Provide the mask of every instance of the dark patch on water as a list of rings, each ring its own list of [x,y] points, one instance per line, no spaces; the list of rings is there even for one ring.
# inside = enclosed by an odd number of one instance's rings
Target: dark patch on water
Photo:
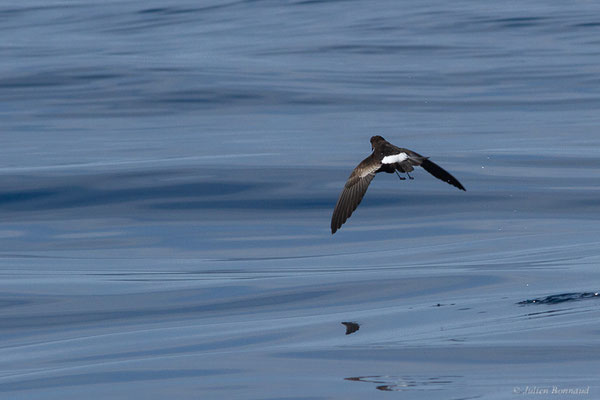
[[[344,324],[346,328],[346,330],[345,334],[348,335],[354,333],[360,329],[360,325],[358,323],[354,322],[342,322],[343,326]]]
[[[264,343],[269,343],[282,337],[281,333],[271,334],[247,335],[241,337],[221,339],[212,338],[204,342],[186,345],[164,346],[159,349],[139,350],[123,351],[119,352],[117,351],[81,357],[65,356],[63,360],[70,363],[77,362],[94,362],[112,360],[126,359],[155,356],[166,355],[173,356],[179,354],[185,354],[196,353],[204,351],[216,351],[220,349],[236,349]]]
[[[548,21],[548,18],[542,17],[512,17],[508,18],[504,18],[494,19],[487,21],[492,24],[498,24],[502,28],[518,28],[534,26],[539,25],[544,22]]]
[[[63,184],[47,187],[6,191],[0,194],[0,207],[13,211],[23,211],[46,210],[116,204],[128,202],[139,202],[157,200],[195,198],[209,198],[228,195],[238,195],[250,189],[258,192],[263,184],[258,183],[257,185],[241,183],[207,182],[172,184],[164,184],[140,187],[130,187],[127,182],[121,187],[101,188],[92,183],[74,178],[66,178]],[[158,203],[152,206],[158,208],[177,208],[180,203],[187,204],[182,200],[171,200],[167,203]],[[152,184],[153,178],[149,178],[146,183]],[[204,200],[210,205],[211,200]]]
[[[65,326],[72,324],[87,324],[108,321],[131,321],[136,318],[145,318],[153,314],[156,318],[165,317],[174,317],[192,314],[196,316],[203,314],[213,314],[225,315],[229,313],[236,313],[255,312],[264,307],[269,308],[289,304],[290,309],[294,309],[294,305],[308,298],[324,297],[332,292],[327,290],[314,290],[305,292],[273,294],[248,297],[242,299],[228,298],[222,301],[197,304],[167,307],[158,304],[153,307],[141,307],[106,311],[98,311],[93,313],[85,312],[67,312],[47,313],[25,316],[4,316],[0,318],[0,325],[4,330],[29,328],[33,330],[43,327]]]
[[[378,54],[401,53],[428,52],[451,51],[456,50],[450,46],[432,45],[418,45],[396,44],[388,44],[374,45],[370,44],[366,45],[352,44],[346,44],[344,45],[339,45],[322,47],[317,49],[311,49],[306,51],[328,54],[342,53],[355,54]]]
[[[7,392],[23,390],[56,388],[72,386],[79,386],[105,384],[120,384],[125,383],[190,378],[198,379],[209,376],[231,374],[239,373],[239,370],[227,369],[173,369],[171,370],[123,370],[68,374],[60,376],[34,378],[24,379],[20,381],[4,383],[0,386],[0,392]]]
[[[348,2],[352,0],[301,0],[293,3],[291,4],[298,5],[309,5],[318,4],[337,3]]]
[[[600,22],[591,22],[587,23],[582,23],[572,25],[575,27],[592,27],[597,28],[595,27],[600,27]]]
[[[578,292],[576,293],[566,293],[547,296],[538,298],[530,299],[518,302],[517,304],[521,305],[534,304],[556,304],[573,301],[577,301],[594,298],[600,298],[600,292]]]

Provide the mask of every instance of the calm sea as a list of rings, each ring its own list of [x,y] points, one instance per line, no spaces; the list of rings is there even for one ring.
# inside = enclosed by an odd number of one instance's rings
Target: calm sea
[[[600,397],[600,252],[600,3],[591,1],[190,1],[23,0],[0,5],[0,399],[368,399],[386,395],[401,399],[558,398],[551,390],[582,391],[562,398]],[[351,169],[370,152],[369,137],[375,134],[430,157],[457,177],[468,190],[463,193],[417,169],[413,181],[378,175],[358,210],[334,237],[328,228],[333,207]],[[355,322],[361,329],[347,336],[343,322]]]

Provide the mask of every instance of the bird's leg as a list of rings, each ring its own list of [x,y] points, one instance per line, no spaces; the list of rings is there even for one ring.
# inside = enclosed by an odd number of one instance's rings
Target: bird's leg
[[[407,175],[410,180],[413,180],[415,178],[411,176],[410,175],[407,171],[406,173]]]
[[[395,172],[397,176],[398,176],[400,180],[405,180],[406,178],[400,176],[400,175],[396,169]]]

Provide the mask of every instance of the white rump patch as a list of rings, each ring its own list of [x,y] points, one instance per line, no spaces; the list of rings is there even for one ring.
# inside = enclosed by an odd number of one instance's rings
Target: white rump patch
[[[408,157],[407,153],[402,152],[402,153],[387,156],[382,159],[382,163],[385,164],[391,164],[401,162],[407,159]]]

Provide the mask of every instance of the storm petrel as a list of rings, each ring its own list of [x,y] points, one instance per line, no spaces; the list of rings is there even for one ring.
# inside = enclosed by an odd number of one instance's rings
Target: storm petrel
[[[401,180],[407,179],[400,176],[398,172],[406,173],[409,179],[414,179],[409,173],[413,171],[415,166],[421,166],[433,176],[454,186],[461,190],[466,191],[463,185],[449,173],[426,157],[407,149],[397,147],[388,142],[382,136],[373,136],[370,140],[373,153],[366,158],[353,170],[344,187],[337,202],[331,219],[331,230],[333,234],[343,225],[360,203],[370,183],[378,172],[396,173]]]

